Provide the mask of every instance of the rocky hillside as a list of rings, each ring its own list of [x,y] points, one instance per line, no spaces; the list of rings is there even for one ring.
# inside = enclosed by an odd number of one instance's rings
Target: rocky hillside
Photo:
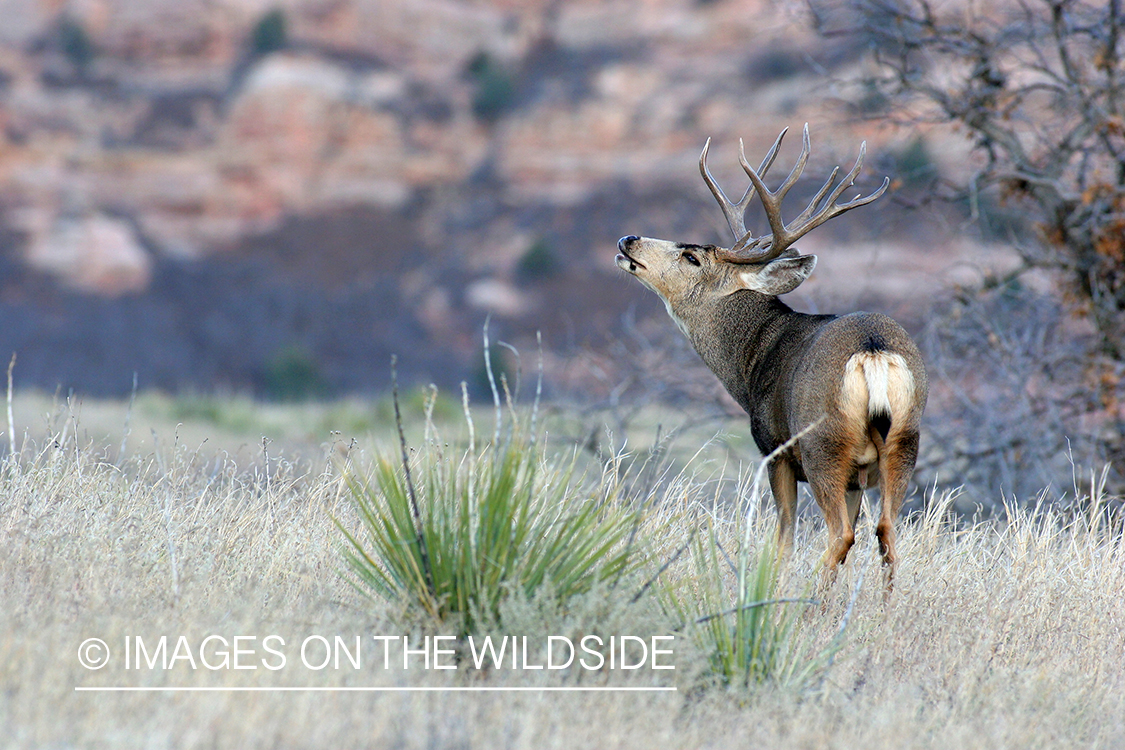
[[[143,385],[171,389],[220,387],[285,395],[375,389],[387,383],[387,358],[397,351],[407,376],[448,385],[476,377],[481,323],[491,313],[493,333],[533,352],[539,329],[557,382],[601,392],[621,377],[608,345],[624,323],[659,311],[642,289],[619,278],[611,260],[616,237],[633,233],[707,241],[725,239],[721,216],[698,179],[695,163],[705,137],[714,137],[713,169],[723,183],[742,188],[734,144],[744,136],[749,153],[762,153],[780,129],[809,121],[815,144],[810,176],[852,158],[859,139],[868,139],[873,168],[909,191],[911,170],[958,164],[957,144],[922,144],[853,116],[873,104],[832,81],[863,63],[862,50],[827,43],[810,32],[799,3],[763,0],[397,0],[388,3],[351,0],[0,0],[0,311],[0,353],[19,351],[18,381],[104,393],[128,391],[134,370]],[[915,275],[936,270],[946,262],[884,252],[885,239],[913,220],[886,199],[863,220],[844,219],[818,243],[851,242],[837,253],[838,270],[879,265],[878,281],[834,286],[830,258],[807,294],[815,301],[843,288],[851,303],[887,304]]]

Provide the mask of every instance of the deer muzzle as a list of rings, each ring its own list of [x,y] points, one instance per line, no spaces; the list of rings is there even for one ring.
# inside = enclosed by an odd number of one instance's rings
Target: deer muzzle
[[[618,243],[619,254],[616,255],[615,262],[618,267],[631,273],[635,273],[640,268],[645,268],[644,264],[639,262],[629,254],[628,249],[635,242],[641,239],[633,234],[620,239]]]

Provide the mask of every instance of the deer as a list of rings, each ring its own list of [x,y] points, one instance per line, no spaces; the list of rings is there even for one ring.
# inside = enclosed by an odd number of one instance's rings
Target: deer
[[[811,275],[818,257],[800,254],[793,244],[813,229],[846,212],[873,202],[887,190],[889,179],[870,195],[839,202],[861,171],[867,144],[861,143],[855,165],[837,185],[837,166],[801,213],[786,224],[780,205],[804,170],[812,148],[806,122],[801,153],[786,179],[772,192],[763,181],[789,128],[782,130],[756,171],[747,160],[743,142],[739,141],[739,163],[751,182],[738,203],[729,200],[706,166],[711,141],[708,137],[698,162],[701,176],[722,210],[735,240],[730,248],[632,236],[620,238],[615,263],[662,299],[669,315],[734,400],[749,414],[753,439],[763,456],[770,457],[766,472],[778,516],[778,556],[784,563],[792,554],[799,482],[807,482],[824,517],[829,538],[822,565],[822,587],[831,587],[853,544],[864,490],[878,485],[881,509],[875,529],[890,594],[897,564],[894,523],[900,512],[918,454],[920,422],[929,390],[921,353],[903,327],[885,314],[862,312],[834,316],[795,311],[778,297],[793,290]],[[746,209],[757,194],[771,231],[758,237],[746,229]]]

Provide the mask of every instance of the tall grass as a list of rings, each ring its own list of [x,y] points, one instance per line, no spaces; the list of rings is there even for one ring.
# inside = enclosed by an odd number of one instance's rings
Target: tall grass
[[[809,680],[777,670],[762,683],[728,668],[726,684],[707,639],[735,641],[739,557],[748,557],[745,603],[800,594],[825,543],[819,513],[801,517],[792,561],[776,590],[758,589],[759,562],[771,562],[772,513],[749,524],[734,504],[710,503],[717,482],[685,472],[661,480],[632,545],[645,556],[635,581],[648,581],[683,548],[648,591],[668,588],[682,597],[684,615],[669,614],[662,627],[679,627],[674,670],[656,676],[680,688],[679,693],[366,693],[76,694],[75,686],[119,684],[196,686],[443,687],[458,673],[383,668],[381,656],[362,670],[304,670],[296,658],[284,671],[122,670],[119,661],[92,673],[74,658],[83,639],[98,636],[115,648],[128,636],[282,634],[292,647],[309,635],[398,634],[395,605],[363,601],[341,579],[338,518],[371,550],[335,461],[293,465],[271,452],[268,482],[261,472],[261,450],[249,464],[167,439],[127,462],[108,461],[122,438],[90,444],[67,410],[51,428],[51,435],[0,463],[0,724],[0,747],[115,747],[252,748],[300,746],[509,747],[717,748],[730,746],[862,748],[1112,748],[1125,746],[1125,674],[1120,653],[1125,624],[1125,547],[1122,516],[1096,482],[1068,507],[1010,505],[1006,514],[970,524],[956,519],[951,494],[927,497],[926,511],[899,522],[901,561],[893,597],[883,600],[874,538],[865,526],[835,589],[822,605],[777,604],[770,620],[756,620],[765,640],[742,664],[808,664],[793,655],[817,655],[838,633],[845,601],[852,618],[832,664]],[[619,481],[609,471],[604,479],[571,476],[566,503],[607,513],[647,491],[644,480],[606,500]],[[598,598],[605,628],[638,623],[630,603],[639,588],[609,578],[572,602],[572,609]],[[574,455],[556,445],[535,449],[535,483],[552,486],[552,466],[568,470]],[[486,686],[554,684],[568,677],[497,670],[479,676]],[[486,451],[447,450],[446,471],[490,466]],[[412,458],[424,504],[427,462],[440,459],[439,441]],[[647,675],[600,672],[581,684],[636,685]],[[542,630],[529,606],[507,632],[523,635]],[[789,615],[797,615],[788,651],[770,648],[769,632],[785,633]],[[135,450],[149,432],[138,410],[130,444]],[[639,636],[662,633],[654,616],[632,632]],[[706,519],[687,548],[688,517]],[[354,448],[354,464],[367,465],[364,447]],[[16,399],[14,416],[37,412]],[[802,681],[816,690],[772,689]],[[849,597],[863,573],[871,584]],[[500,611],[509,618],[517,592]]]

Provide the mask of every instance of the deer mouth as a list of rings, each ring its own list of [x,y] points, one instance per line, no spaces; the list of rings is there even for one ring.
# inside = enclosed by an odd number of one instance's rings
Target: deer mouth
[[[615,262],[618,267],[631,273],[636,273],[638,269],[645,269],[644,265],[626,253],[622,247],[620,253],[615,256]]]

